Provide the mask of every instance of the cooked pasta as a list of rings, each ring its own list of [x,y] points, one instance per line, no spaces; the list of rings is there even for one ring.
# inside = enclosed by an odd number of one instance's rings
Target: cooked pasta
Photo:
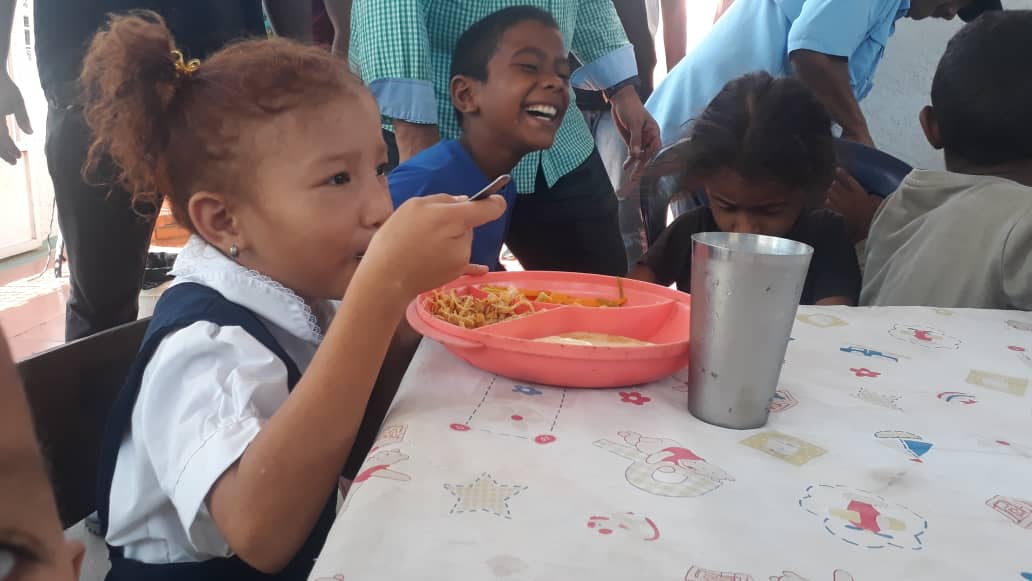
[[[616,278],[618,296],[614,299],[579,297],[548,290],[530,290],[507,286],[482,285],[466,287],[461,294],[455,289],[447,291],[436,290],[426,301],[426,307],[432,315],[441,320],[466,329],[475,329],[536,312],[535,304],[547,303],[553,305],[595,307],[619,307],[625,305],[627,301],[624,295],[622,281]]]
[[[459,294],[454,290],[446,291],[435,291],[427,301],[426,309],[437,318],[457,326],[468,329],[474,329],[532,313],[535,311],[533,303],[526,298],[516,288],[492,288],[488,293],[471,288],[468,294]]]

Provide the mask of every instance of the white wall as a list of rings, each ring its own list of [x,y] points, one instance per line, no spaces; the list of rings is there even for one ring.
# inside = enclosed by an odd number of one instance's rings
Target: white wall
[[[876,76],[874,90],[861,104],[867,117],[873,138],[879,147],[917,167],[942,170],[943,164],[941,153],[934,150],[927,144],[918,122],[918,113],[923,106],[929,103],[929,94],[935,69],[949,39],[964,24],[958,20],[951,22],[936,20],[914,21],[906,19],[899,22],[895,35],[891,40]],[[1004,0],[1005,7],[1015,9],[1032,9],[1032,0]]]
[[[0,258],[38,248],[41,242],[56,231],[56,224],[52,224],[53,188],[47,168],[44,149],[47,108],[36,70],[34,49],[32,0],[17,0],[15,17],[12,29],[8,69],[23,94],[35,134],[29,135],[17,130],[13,118],[5,119],[6,123],[0,123],[0,131],[10,131],[22,152],[22,159],[14,167],[0,161],[0,224],[5,228],[0,234]]]

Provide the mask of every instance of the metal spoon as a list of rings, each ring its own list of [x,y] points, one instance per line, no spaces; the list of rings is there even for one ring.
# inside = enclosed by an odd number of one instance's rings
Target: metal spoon
[[[507,174],[503,174],[498,177],[481,190],[469,197],[469,201],[478,201],[486,198],[502,190],[511,180],[511,175]]]

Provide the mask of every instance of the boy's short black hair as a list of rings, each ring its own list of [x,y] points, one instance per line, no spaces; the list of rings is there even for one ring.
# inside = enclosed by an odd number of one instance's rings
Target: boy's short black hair
[[[1032,10],[1008,10],[984,14],[958,32],[950,41],[935,73],[931,93],[931,100],[941,135],[942,144],[947,152],[973,164],[987,166],[1022,160],[1032,160],[1032,50]]]
[[[488,63],[495,53],[500,40],[506,31],[523,22],[533,21],[555,29],[560,29],[551,13],[536,7],[527,5],[519,5],[500,10],[487,16],[475,23],[461,35],[456,44],[451,63],[450,78],[461,75],[480,81],[486,81],[488,76]],[[461,112],[455,110],[460,127],[463,120]]]
[[[830,115],[811,90],[799,80],[791,77],[774,77],[765,72],[751,73],[727,83],[693,123],[688,138],[673,146],[669,160],[653,171],[681,175],[692,181],[710,177],[728,169],[749,181],[770,180],[805,193],[804,206],[810,208],[821,206],[836,173],[837,163]]]

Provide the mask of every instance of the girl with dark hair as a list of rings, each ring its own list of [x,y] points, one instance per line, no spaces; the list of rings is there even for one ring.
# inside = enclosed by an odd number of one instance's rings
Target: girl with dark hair
[[[705,189],[710,204],[682,215],[665,230],[634,271],[631,277],[665,285],[676,284],[681,291],[690,292],[692,235],[712,231],[758,234],[788,238],[811,245],[815,250],[802,296],[802,304],[856,305],[861,279],[856,253],[847,236],[844,219],[823,207],[826,193],[836,174],[836,161],[830,116],[811,91],[797,79],[777,78],[760,71],[729,82],[694,123],[688,137],[674,146],[668,166],[655,169],[663,174],[678,173],[682,190]]]

